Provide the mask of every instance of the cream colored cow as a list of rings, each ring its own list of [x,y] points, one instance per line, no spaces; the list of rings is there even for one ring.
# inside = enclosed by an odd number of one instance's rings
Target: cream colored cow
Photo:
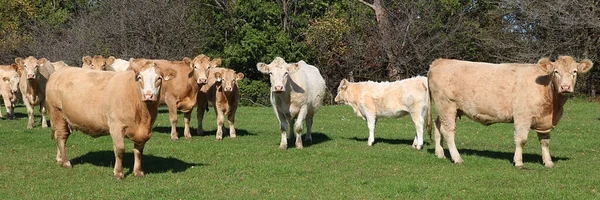
[[[366,120],[369,129],[368,146],[372,145],[374,141],[374,131],[378,117],[401,117],[410,114],[416,129],[416,134],[412,146],[419,151],[423,146],[423,135],[424,123],[427,122],[429,129],[431,123],[430,104],[427,78],[419,76],[413,78],[392,82],[371,82],[373,81],[353,83],[343,79],[340,83],[335,101],[338,103],[343,103],[352,107],[357,116],[361,117]]]
[[[20,79],[18,71],[18,67],[15,63],[11,65],[0,65],[0,96],[3,100],[6,111],[6,115],[7,119],[14,119],[15,115],[14,114],[14,108],[16,103],[18,99],[17,96],[19,85]],[[1,110],[0,112],[0,117],[3,117]]]

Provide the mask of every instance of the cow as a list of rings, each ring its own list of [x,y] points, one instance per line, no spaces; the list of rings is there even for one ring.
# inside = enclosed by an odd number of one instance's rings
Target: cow
[[[431,128],[431,113],[428,86],[428,82],[426,77],[419,76],[411,78],[392,82],[371,82],[373,81],[353,83],[345,79],[341,81],[338,87],[338,92],[335,98],[335,102],[339,103],[343,103],[352,107],[357,116],[367,120],[367,124],[369,129],[368,146],[372,146],[374,139],[374,131],[378,117],[401,117],[410,114],[416,129],[416,134],[412,146],[419,151],[423,146],[423,129],[427,127]],[[429,126],[423,126],[426,121]],[[427,132],[431,133],[430,128]]]
[[[198,131],[202,130],[202,122],[204,115],[204,111],[208,105],[207,102],[210,101],[213,105],[216,115],[217,123],[216,140],[223,140],[223,127],[225,115],[227,115],[229,126],[230,138],[236,138],[236,134],[234,122],[235,122],[235,114],[239,103],[240,93],[238,85],[238,81],[244,78],[244,73],[236,73],[233,69],[215,68],[210,71],[209,75],[214,77],[209,77],[209,81],[205,88],[204,86],[202,92],[204,95],[198,96]]]
[[[14,119],[15,117],[14,112],[14,108],[16,104],[17,100],[17,94],[19,86],[20,78],[18,71],[18,67],[15,63],[11,65],[0,65],[0,97],[2,97],[7,114],[6,115],[6,119]],[[3,117],[1,110],[0,112],[0,117]]]
[[[288,64],[282,57],[276,57],[270,64],[262,63],[257,63],[257,68],[261,73],[270,75],[270,99],[272,106],[279,121],[281,133],[280,149],[287,149],[287,143],[286,132],[289,126],[293,126],[296,138],[295,144],[297,149],[302,149],[303,147],[301,136],[303,129],[303,123],[306,119],[306,129],[305,142],[312,142],[311,130],[314,116],[322,104],[326,88],[325,82],[317,68],[302,61]]]
[[[33,128],[34,120],[34,106],[39,104],[41,113],[41,124],[42,128],[47,128],[45,98],[45,93],[46,83],[49,77],[54,71],[53,65],[45,58],[40,58],[39,60],[32,56],[23,59],[20,57],[15,58],[15,62],[17,65],[21,75],[20,77],[19,88],[21,92],[23,101],[27,109],[28,119],[27,129]]]
[[[436,107],[438,116],[435,122],[435,155],[440,158],[445,158],[441,142],[441,133],[446,141],[452,160],[458,164],[465,163],[457,151],[454,139],[455,129],[455,120],[464,114],[471,119],[486,125],[497,123],[514,123],[514,141],[516,145],[514,156],[514,165],[519,168],[523,168],[522,150],[527,140],[529,128],[536,132],[541,145],[543,165],[551,169],[554,165],[549,152],[550,132],[559,121],[563,113],[563,106],[566,102],[569,94],[573,93],[575,86],[577,75],[588,72],[593,64],[590,60],[585,59],[578,63],[570,56],[561,56],[553,62],[547,58],[541,58],[537,64],[496,64],[445,59],[438,59],[432,62],[428,75],[431,97]]]
[[[114,60],[112,64],[111,65],[107,65],[105,70],[108,71],[114,71],[118,72],[127,71],[129,66],[129,62],[127,60],[119,59],[114,58],[116,57],[111,56],[107,59],[111,59]]]
[[[188,58],[185,58],[181,61],[153,60],[158,66],[176,71],[179,75],[170,81],[164,83],[161,90],[160,100],[161,104],[166,104],[168,107],[171,126],[171,140],[178,140],[178,134],[176,128],[178,121],[177,110],[184,112],[184,133],[185,139],[190,139],[192,138],[190,130],[190,120],[193,109],[197,101],[197,96],[201,87],[206,84],[207,76],[207,72],[211,66],[208,61],[204,63],[200,62],[194,63],[192,59]],[[196,57],[202,57],[205,55],[200,55]]]
[[[82,68],[88,69],[101,70],[107,70],[108,66],[110,66],[115,62],[115,58],[113,57],[105,58],[101,55],[96,55],[92,58],[91,56],[86,56],[82,57]]]
[[[124,139],[129,138],[134,144],[134,161],[133,172],[134,176],[144,176],[141,166],[142,153],[146,142],[150,139],[152,126],[156,118],[159,103],[161,86],[163,82],[167,82],[176,75],[175,71],[155,65],[152,61],[130,59],[131,70],[124,72],[115,72],[84,69],[73,67],[59,69],[50,77],[47,87],[47,103],[52,129],[52,137],[56,140],[57,146],[56,160],[59,165],[66,168],[73,167],[66,154],[66,142],[72,130],[78,130],[93,137],[98,137],[108,135],[112,138],[115,156],[114,177],[118,179],[124,178],[122,167],[122,158],[124,154]]]

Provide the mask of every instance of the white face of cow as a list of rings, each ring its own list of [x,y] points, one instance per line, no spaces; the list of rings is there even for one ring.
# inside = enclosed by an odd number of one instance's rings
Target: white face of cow
[[[346,92],[348,81],[345,79],[343,79],[338,87],[338,92],[335,98],[335,102],[338,103],[346,103]]]
[[[287,64],[282,58],[278,57],[273,61],[269,64],[261,63],[257,63],[257,67],[260,72],[264,74],[269,74],[270,78],[271,86],[271,91],[277,93],[284,92],[286,88],[287,82],[289,78],[289,74],[296,72],[299,68],[298,64],[295,63],[291,64]]]
[[[43,58],[38,61],[35,57],[31,56],[29,56],[24,60],[20,58],[21,57],[15,59],[15,61],[21,71],[23,72],[27,79],[32,80],[36,78],[38,70],[38,67],[47,62],[47,60]]]
[[[582,74],[588,72],[591,68],[593,64],[590,60],[586,59],[578,63],[570,56],[561,56],[554,62],[550,62],[550,60],[546,58],[542,59],[538,62],[544,71],[548,72],[552,77],[552,83],[557,92],[561,94],[569,94],[574,92],[574,90],[578,74]]]
[[[17,92],[18,88],[19,80],[20,82],[19,74],[15,71],[7,71],[2,74],[2,81],[9,86],[10,89],[13,94]]]
[[[142,95],[142,100],[146,102],[155,102],[159,100],[160,91],[162,84],[163,80],[167,81],[175,77],[176,71],[169,69],[163,69],[156,66],[154,62],[148,61],[139,61],[144,64],[139,64],[134,61],[134,59],[130,59],[130,68],[135,72],[136,80],[139,86],[140,92]]]
[[[220,88],[225,92],[232,92],[233,88],[237,86],[237,81],[243,79],[244,75],[243,73],[238,73],[236,74],[234,70],[227,69],[222,71],[223,73],[216,72],[214,75],[218,83],[220,83],[218,87],[222,87]]]

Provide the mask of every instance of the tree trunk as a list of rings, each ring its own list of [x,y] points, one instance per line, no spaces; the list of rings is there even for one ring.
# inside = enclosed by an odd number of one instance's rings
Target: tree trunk
[[[357,0],[360,2],[370,7],[374,10],[378,24],[378,29],[381,37],[382,47],[383,47],[388,59],[387,67],[386,69],[388,73],[388,79],[391,81],[398,80],[402,79],[402,75],[400,73],[400,69],[396,66],[397,62],[396,63],[397,58],[393,50],[392,45],[392,37],[390,24],[388,16],[383,4],[382,0],[374,0],[373,4],[368,3],[363,0]]]

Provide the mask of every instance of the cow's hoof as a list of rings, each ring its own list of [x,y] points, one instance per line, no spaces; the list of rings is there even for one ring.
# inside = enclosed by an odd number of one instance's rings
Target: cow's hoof
[[[230,134],[230,136],[233,140],[234,139],[237,137],[236,134]]]
[[[549,168],[553,168],[554,167],[554,163],[552,162],[546,162],[544,163],[545,167]]]
[[[67,161],[63,163],[62,162],[62,167],[65,168],[72,168],[72,166],[70,162],[71,161]]]
[[[139,177],[144,177],[145,175],[143,171],[138,171],[140,172],[134,172],[134,176]]]
[[[461,159],[461,160],[454,161],[454,164],[464,164],[464,160]]]
[[[121,171],[120,173],[116,173],[114,174],[114,178],[116,178],[118,180],[122,180],[124,177],[124,175]]]
[[[192,140],[192,137],[190,136],[185,136],[185,140]]]
[[[423,145],[413,145],[413,149],[414,148],[417,150],[421,150],[423,147]]]
[[[288,149],[287,148],[287,145],[281,145],[280,144],[279,149],[284,150]]]
[[[171,137],[172,142],[173,141],[176,141],[180,138],[176,137]]]
[[[216,137],[216,141],[221,141],[222,139],[222,137]]]

